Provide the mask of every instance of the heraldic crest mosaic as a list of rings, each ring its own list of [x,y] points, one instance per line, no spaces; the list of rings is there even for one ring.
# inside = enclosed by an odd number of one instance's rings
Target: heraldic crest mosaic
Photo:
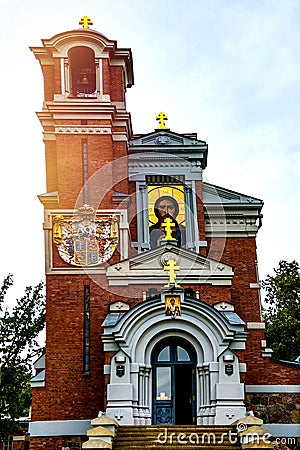
[[[72,265],[79,266],[94,266],[108,261],[112,256],[118,243],[118,221],[115,215],[100,215],[96,214],[94,208],[85,204],[77,210],[74,216],[58,215],[53,218],[53,242],[57,248],[60,256],[64,261]]]

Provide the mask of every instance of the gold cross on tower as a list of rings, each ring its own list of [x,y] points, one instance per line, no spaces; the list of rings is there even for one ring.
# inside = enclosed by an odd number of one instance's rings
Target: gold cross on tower
[[[166,235],[165,236],[164,241],[176,241],[176,239],[172,237],[172,228],[176,226],[175,224],[170,217],[167,217],[161,225],[163,227],[164,227]]]
[[[177,285],[176,282],[176,272],[174,271],[178,271],[180,270],[180,266],[176,265],[176,261],[172,259],[171,259],[167,261],[167,265],[164,266],[164,270],[168,272],[169,278],[169,283],[164,287],[171,287],[171,285],[175,287],[180,287],[180,285]]]
[[[159,122],[158,130],[159,129],[169,129],[165,124],[165,120],[168,120],[168,117],[164,114],[166,113],[161,112],[156,116],[156,120],[160,121]]]
[[[83,28],[88,29],[90,25],[93,25],[93,23],[91,19],[87,16],[83,16],[83,18],[82,16],[79,22],[79,25],[83,25]]]

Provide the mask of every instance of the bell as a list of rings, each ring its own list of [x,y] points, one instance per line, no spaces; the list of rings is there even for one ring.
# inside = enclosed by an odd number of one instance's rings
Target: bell
[[[85,72],[83,75],[82,81],[81,79],[81,84],[89,84],[88,78],[87,77]]]

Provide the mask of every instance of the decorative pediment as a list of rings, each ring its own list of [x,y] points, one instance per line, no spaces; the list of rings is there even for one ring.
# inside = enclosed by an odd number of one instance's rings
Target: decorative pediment
[[[207,145],[204,141],[198,140],[196,134],[179,134],[166,130],[155,130],[154,132],[143,135],[135,136],[135,138],[129,142],[129,177],[130,181],[143,181],[146,175],[168,174],[169,175],[183,175],[188,180],[201,179],[202,170],[207,166],[207,153],[208,149]]]
[[[224,264],[212,259],[204,257],[188,250],[180,248],[169,243],[155,249],[144,252],[134,257],[112,265],[107,268],[107,277],[110,285],[122,286],[129,285],[159,285],[164,286],[168,281],[168,275],[164,268],[168,260],[173,259],[180,268],[177,274],[177,283],[182,284],[208,284],[215,285],[230,286],[234,274],[231,266]]]
[[[143,135],[135,136],[133,140],[131,140],[129,144],[132,151],[142,146],[144,151],[148,146],[160,147],[161,146],[166,147],[170,146],[175,147],[173,146],[187,147],[185,146],[199,147],[207,149],[207,145],[206,142],[199,140],[196,133],[190,134],[180,134],[172,132],[169,130],[156,130],[156,131]]]

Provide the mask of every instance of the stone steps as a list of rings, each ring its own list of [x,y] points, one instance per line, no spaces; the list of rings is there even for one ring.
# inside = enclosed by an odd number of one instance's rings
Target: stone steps
[[[123,450],[152,449],[159,448],[162,450],[174,450],[179,448],[189,450],[198,450],[211,448],[215,450],[241,450],[240,440],[237,435],[235,427],[217,426],[193,426],[185,425],[179,426],[173,425],[165,426],[123,426],[119,427],[117,434],[113,442],[113,450]]]

